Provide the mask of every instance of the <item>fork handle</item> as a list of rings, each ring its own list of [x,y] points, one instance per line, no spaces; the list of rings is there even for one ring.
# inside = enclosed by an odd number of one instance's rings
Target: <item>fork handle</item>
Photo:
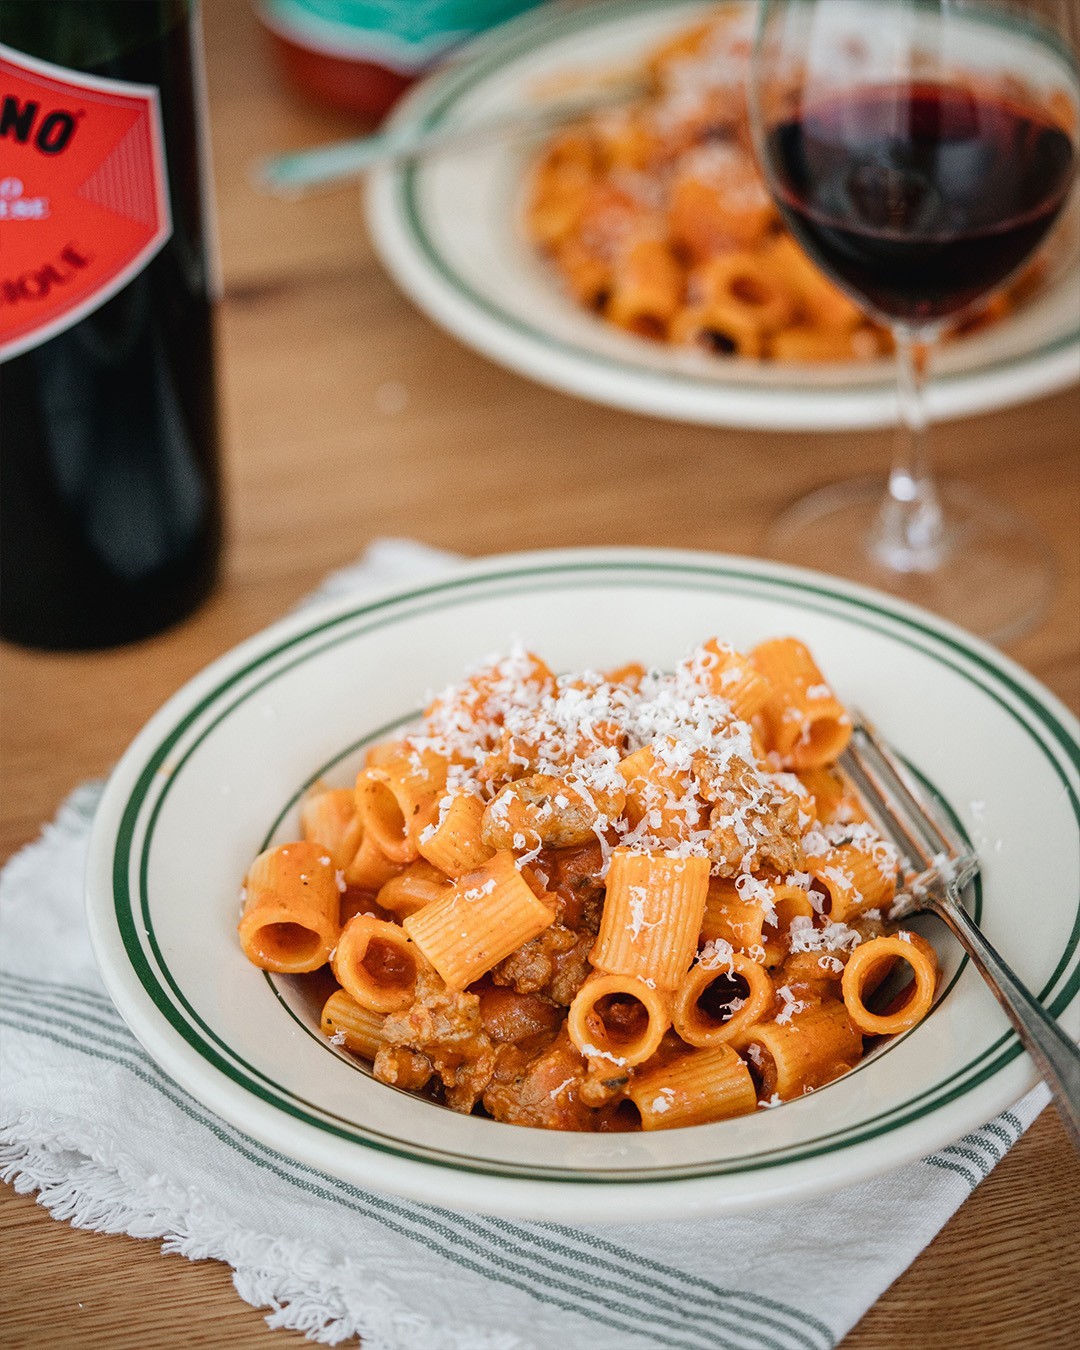
[[[996,996],[1044,1080],[1051,1089],[1063,1123],[1074,1147],[1080,1152],[1080,1050],[1023,984],[970,917],[951,889],[927,895],[928,906],[948,925]]]
[[[582,92],[578,95],[529,104],[465,125],[450,124],[431,127],[409,123],[391,127],[378,133],[295,152],[267,156],[254,166],[255,185],[273,196],[298,197],[307,191],[356,177],[382,164],[418,159],[432,152],[491,140],[517,132],[542,132],[607,108],[623,105],[647,91],[643,81],[622,81],[617,84]]]

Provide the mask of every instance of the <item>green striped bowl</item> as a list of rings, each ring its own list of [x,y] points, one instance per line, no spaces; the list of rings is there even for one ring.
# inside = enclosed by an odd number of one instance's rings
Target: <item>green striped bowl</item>
[[[923,1024],[823,1091],[752,1117],[676,1131],[626,1135],[558,1135],[459,1115],[384,1085],[318,1035],[318,1009],[302,982],[268,976],[248,964],[237,944],[238,888],[248,861],[269,841],[297,837],[299,797],[315,778],[348,785],[365,747],[413,719],[428,692],[456,678],[467,664],[521,637],[557,669],[616,665],[631,657],[669,667],[697,640],[716,633],[741,646],[787,632],[807,640],[843,699],[868,713],[945,801],[983,855],[983,878],[969,898],[988,934],[1069,1032],[1080,1032],[1080,907],[1077,727],[1065,708],[1012,662],[954,627],[890,598],[816,574],[736,557],[656,551],[592,550],[506,556],[466,566],[448,579],[306,609],[228,653],[178,692],[135,739],[110,780],[94,825],[87,884],[91,934],[104,979],[124,1018],[158,1064],[206,1107],[286,1155],[348,1181],[454,1207],[546,1218],[622,1219],[729,1212],[835,1189],[934,1150],[990,1119],[1033,1085],[1034,1073],[988,990],[945,933],[924,920],[942,956],[944,977],[935,1008]]]

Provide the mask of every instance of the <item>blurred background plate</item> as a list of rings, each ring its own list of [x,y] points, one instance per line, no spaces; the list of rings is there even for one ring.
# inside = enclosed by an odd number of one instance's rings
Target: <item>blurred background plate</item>
[[[809,366],[715,357],[692,350],[667,348],[615,330],[567,298],[526,237],[521,223],[523,186],[536,143],[519,137],[443,153],[419,164],[381,169],[368,180],[367,217],[376,248],[399,285],[436,322],[490,359],[537,381],[599,403],[683,421],[773,429],[841,429],[887,425],[897,418],[892,360]],[[659,5],[652,0],[617,0],[610,4],[582,7],[544,6],[492,31],[466,49],[462,58],[416,87],[395,110],[390,125],[419,122],[432,127],[501,116],[535,98],[538,84],[564,72],[604,72],[635,61],[658,41],[716,7],[697,3]],[[1053,263],[1037,294],[1001,323],[949,343],[936,359],[929,403],[935,419],[979,413],[1039,396],[1080,380],[1080,252],[1076,245],[1077,212],[1071,211],[1052,241]]]

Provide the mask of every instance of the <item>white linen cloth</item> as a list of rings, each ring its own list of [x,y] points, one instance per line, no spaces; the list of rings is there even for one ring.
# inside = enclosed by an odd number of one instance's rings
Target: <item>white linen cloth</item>
[[[797,1206],[731,1219],[581,1227],[464,1215],[361,1190],[277,1154],[215,1117],[183,1092],[148,1058],[112,1007],[95,970],[83,914],[83,874],[89,827],[101,787],[88,783],[74,792],[38,840],[12,859],[0,877],[0,1174],[22,1192],[34,1191],[53,1216],[79,1226],[161,1241],[165,1251],[229,1262],[241,1297],[269,1310],[269,1326],[296,1328],[329,1345],[361,1336],[364,1350],[698,1350],[822,1350],[835,1345],[928,1242],[1026,1129],[1049,1099],[1042,1085],[1000,1117],[951,1147],[879,1179]],[[427,577],[453,567],[453,557],[406,541],[383,540],[357,563],[327,579],[320,595]]]

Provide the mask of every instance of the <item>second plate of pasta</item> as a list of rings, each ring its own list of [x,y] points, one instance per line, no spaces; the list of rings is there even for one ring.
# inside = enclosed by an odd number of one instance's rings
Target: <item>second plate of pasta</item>
[[[701,316],[690,306],[667,325],[672,334],[684,332],[682,346],[652,340],[612,324],[636,325],[614,298],[604,303],[609,323],[571,297],[573,270],[564,266],[562,277],[541,254],[536,236],[550,226],[529,213],[543,137],[518,135],[445,151],[417,164],[381,169],[370,178],[366,214],[376,248],[399,284],[433,319],[486,356],[535,380],[594,401],[683,421],[780,429],[849,428],[889,424],[896,420],[895,378],[890,357],[873,353],[876,336],[865,325],[837,336],[811,331],[800,322],[768,339],[768,359],[743,354],[738,332],[717,335],[716,348],[735,355],[700,350]],[[440,128],[514,115],[571,76],[637,69],[656,47],[717,9],[715,5],[618,0],[605,5],[568,9],[544,6],[488,34],[459,62],[421,84],[394,113],[394,122]],[[1073,216],[1060,232],[1038,289],[998,321],[946,343],[936,357],[929,402],[935,418],[972,414],[1044,394],[1080,378],[1080,277]],[[786,240],[751,257],[745,249],[711,261],[691,283],[733,292],[753,283],[747,267],[770,269],[803,286]],[[872,353],[864,359],[798,359],[812,347],[821,358],[823,338]],[[717,173],[731,179],[730,147],[711,143],[697,148],[690,159],[724,160]],[[698,180],[691,174],[678,202],[690,214]],[[821,298],[826,309],[850,309],[850,302],[832,292]],[[636,176],[621,172],[602,188],[615,188]],[[588,297],[608,283],[583,280]],[[704,218],[695,217],[684,228],[691,239]],[[724,226],[738,238],[741,226],[728,220]],[[752,334],[745,350],[758,352]]]

